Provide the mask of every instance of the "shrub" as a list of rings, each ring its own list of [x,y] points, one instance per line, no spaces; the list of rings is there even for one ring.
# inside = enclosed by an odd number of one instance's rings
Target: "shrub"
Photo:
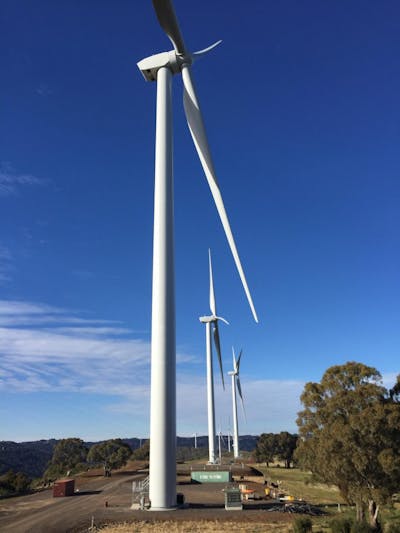
[[[14,473],[13,470],[9,470],[7,473],[0,477],[0,496],[5,496],[15,494],[21,494],[26,492],[30,489],[31,479],[24,473],[20,472]]]
[[[334,533],[351,533],[352,523],[353,523],[351,519],[350,518],[346,518],[342,517],[344,518],[334,518],[330,523],[331,532]]]
[[[299,517],[294,520],[293,525],[293,533],[307,533],[312,532],[312,522],[310,518],[308,517]]]

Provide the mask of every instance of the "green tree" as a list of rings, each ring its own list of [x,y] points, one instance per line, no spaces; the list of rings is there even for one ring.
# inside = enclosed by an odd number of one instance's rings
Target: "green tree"
[[[18,493],[23,493],[27,491],[30,487],[31,481],[32,481],[25,473],[21,472],[17,472],[15,475],[13,485],[14,483],[15,492]]]
[[[285,431],[280,433],[276,437],[276,449],[275,453],[278,458],[285,463],[285,468],[290,468],[293,460],[294,452],[297,446],[298,436]]]
[[[304,408],[299,414],[297,422],[299,428],[300,440],[295,454],[301,466],[309,469],[321,480],[328,483],[336,484],[348,502],[356,505],[356,520],[362,523],[367,515],[370,526],[376,530],[380,528],[378,519],[379,505],[385,503],[398,488],[400,481],[400,406],[396,386],[390,391],[382,386],[381,376],[376,369],[356,362],[349,362],[343,365],[333,366],[326,371],[320,383],[307,383],[301,397]]]
[[[19,472],[15,473],[11,468],[7,473],[0,477],[0,496],[5,496],[14,494],[18,494],[27,492],[30,488],[31,480],[25,473]]]
[[[265,462],[268,466],[270,462],[273,462],[276,454],[277,447],[277,443],[276,434],[270,433],[262,433],[258,439],[255,451],[255,457],[258,462]]]
[[[132,453],[131,447],[120,439],[112,439],[104,442],[93,445],[90,449],[87,458],[88,462],[98,463],[102,463],[104,470],[104,476],[111,476],[111,470],[120,468],[126,464]]]
[[[77,469],[85,462],[88,451],[81,439],[77,438],[67,438],[59,441],[56,445],[53,452],[53,456],[47,469],[44,475],[45,479],[54,479],[60,476],[69,475],[69,472]]]
[[[265,433],[261,434],[257,442],[255,453],[255,457],[258,462],[266,462],[268,464],[276,459],[276,458],[284,462],[286,468],[290,468],[297,442],[298,436],[286,432],[282,432],[278,434],[270,433]]]

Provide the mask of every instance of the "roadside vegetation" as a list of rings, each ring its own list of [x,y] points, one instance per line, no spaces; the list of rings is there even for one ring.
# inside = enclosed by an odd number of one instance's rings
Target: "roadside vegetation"
[[[25,474],[21,472],[14,472],[13,470],[9,470],[7,473],[0,476],[0,497],[7,497],[22,494],[26,494],[30,489],[32,480]]]

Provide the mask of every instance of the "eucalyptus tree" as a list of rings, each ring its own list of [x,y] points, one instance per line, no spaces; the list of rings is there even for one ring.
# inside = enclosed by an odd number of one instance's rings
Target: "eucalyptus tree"
[[[120,439],[112,439],[93,445],[90,449],[87,458],[88,462],[97,463],[102,463],[104,470],[104,476],[109,477],[111,474],[111,470],[120,468],[125,465],[132,454],[132,451],[129,445],[125,443]]]
[[[68,475],[68,473],[84,467],[86,460],[88,450],[83,440],[76,438],[67,438],[59,440],[54,448],[54,449],[52,458],[44,474],[45,479],[55,479],[60,476]]]
[[[325,372],[320,383],[309,382],[305,386],[301,399],[304,409],[298,414],[299,442],[295,455],[300,465],[311,470],[317,478],[325,482],[337,485],[345,499],[356,506],[357,521],[364,521],[366,517],[373,528],[379,529],[378,513],[380,504],[388,502],[393,493],[397,491],[400,483],[400,407],[399,398],[400,376],[392,389],[388,390],[383,386],[380,373],[374,368],[355,362],[349,362],[343,365],[333,366]]]
[[[255,453],[256,460],[260,462],[266,462],[267,465],[277,459],[283,461],[285,465],[285,468],[290,468],[293,458],[294,452],[296,448],[298,437],[296,434],[292,434],[286,431],[283,431],[278,434],[272,433],[265,433],[261,434],[257,442]]]

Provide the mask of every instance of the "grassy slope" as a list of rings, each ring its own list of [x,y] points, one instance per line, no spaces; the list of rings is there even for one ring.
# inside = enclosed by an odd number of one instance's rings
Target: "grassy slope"
[[[280,487],[285,492],[293,496],[297,499],[303,499],[310,503],[323,505],[332,504],[343,504],[344,502],[338,490],[335,486],[329,486],[325,484],[312,482],[312,473],[306,472],[294,468],[290,469],[280,468],[268,468],[261,465],[256,465],[257,469],[261,471],[269,482],[275,483],[280,482]]]

